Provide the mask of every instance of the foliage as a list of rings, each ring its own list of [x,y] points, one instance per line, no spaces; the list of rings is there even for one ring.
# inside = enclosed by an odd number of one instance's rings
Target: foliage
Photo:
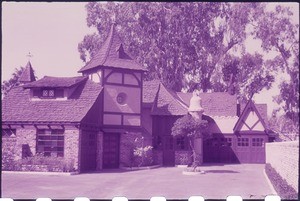
[[[54,172],[70,172],[75,171],[74,165],[74,161],[65,161],[64,158],[60,157],[47,157],[40,154],[36,154],[36,155],[22,159],[15,161],[17,160],[9,161],[12,163],[5,165],[3,163],[3,170],[16,171],[44,171],[45,168],[47,170],[45,171]]]
[[[19,67],[21,68],[15,68],[15,72],[12,74],[12,78],[11,78],[7,81],[3,81],[2,85],[1,86],[1,90],[3,95],[7,95],[7,94],[14,86],[18,86],[19,85],[18,80],[19,78],[22,74],[25,69],[24,67]]]
[[[112,2],[106,3],[98,3],[94,2],[86,4],[87,14],[87,26],[97,28],[99,34],[87,35],[78,47],[81,59],[86,62],[88,56],[93,57],[95,50],[101,46],[97,43],[103,43],[104,39],[107,35],[111,23],[114,18],[118,26],[118,31],[130,53],[135,56],[137,60],[146,66],[149,70],[145,79],[160,78],[168,88],[179,91],[184,87],[189,91],[193,91],[196,88],[200,88],[205,92],[210,89],[225,91],[225,84],[220,75],[225,56],[231,53],[239,50],[243,52],[245,48],[243,42],[246,38],[246,27],[249,22],[252,12],[256,7],[258,3],[242,3],[238,4],[207,2],[157,2],[153,3],[143,2],[117,3]]]
[[[266,164],[265,168],[266,172],[267,175],[274,187],[276,191],[281,198],[282,199],[296,199],[298,198],[298,194],[294,188],[289,185],[285,179],[280,176],[277,172],[270,164]]]
[[[134,154],[136,162],[134,163],[136,164],[140,167],[141,166],[147,166],[152,165],[153,161],[152,152],[152,146],[147,146],[143,147],[136,147],[134,150]]]
[[[299,139],[299,123],[296,123],[291,120],[287,115],[282,115],[278,116],[275,111],[272,116],[269,120],[269,126],[271,130],[279,134],[279,138],[283,141],[293,141]]]
[[[204,93],[210,90],[224,92],[232,85],[231,89],[243,100],[247,99],[264,88],[270,89],[276,76],[280,73],[285,73],[289,74],[289,80],[283,81],[280,87],[280,93],[276,100],[283,108],[289,118],[294,122],[299,121],[299,38],[299,25],[294,23],[292,19],[293,14],[287,6],[278,5],[273,9],[268,8],[267,3],[253,2],[246,3],[210,2],[133,2],[127,3],[113,2],[103,3],[91,2],[86,5],[88,27],[93,27],[97,29],[97,33],[85,36],[78,46],[81,59],[86,62],[90,59],[101,46],[109,31],[110,25],[114,20],[117,25],[117,30],[129,52],[142,64],[149,69],[144,78],[150,80],[158,77],[168,88],[178,91],[184,89],[190,92],[200,88]],[[262,53],[250,54],[246,52],[245,42],[249,37],[261,41],[261,48],[256,49]],[[271,52],[277,52],[274,58],[265,58],[261,56]]]
[[[205,135],[205,132],[203,132],[207,127],[208,122],[206,120],[202,120],[198,121],[193,118],[190,114],[188,114],[176,120],[172,128],[172,135],[177,137],[178,136],[186,136],[193,139],[195,138],[202,137]]]
[[[280,94],[275,99],[278,104],[283,103],[283,108],[288,118],[289,118],[295,123],[299,122],[299,24],[294,24],[291,19],[293,14],[289,8],[278,4],[273,11],[265,11],[264,15],[256,14],[256,22],[254,26],[253,33],[254,37],[261,40],[263,49],[266,53],[272,51],[277,53],[275,58],[267,61],[268,68],[280,72],[286,73],[290,77],[280,84]]]
[[[197,169],[195,168],[201,164],[199,164],[200,160],[199,155],[197,154],[193,144],[196,138],[200,138],[204,139],[208,137],[208,132],[207,134],[206,130],[208,126],[208,122],[205,120],[196,120],[189,114],[186,115],[176,120],[172,128],[171,134],[175,137],[181,136],[189,138],[190,146],[192,150],[193,154],[193,167],[195,171]]]
[[[143,137],[141,138],[137,138],[132,142],[127,142],[126,141],[125,146],[129,148],[130,151],[129,156],[129,164],[123,164],[130,167],[137,167],[153,165],[153,155],[152,151],[153,147],[151,146],[144,146],[144,139]]]

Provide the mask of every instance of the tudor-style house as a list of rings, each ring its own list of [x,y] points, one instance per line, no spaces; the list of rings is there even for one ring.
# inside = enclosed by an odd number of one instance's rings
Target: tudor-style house
[[[45,156],[61,157],[66,161],[71,162],[76,170],[81,172],[130,166],[131,154],[130,144],[142,139],[143,146],[149,145],[153,146],[153,155],[154,163],[166,166],[171,166],[190,163],[190,149],[187,139],[183,137],[177,138],[172,137],[171,130],[173,123],[180,117],[187,114],[192,94],[190,93],[174,92],[168,89],[159,80],[143,81],[143,73],[147,70],[139,64],[126,52],[123,44],[115,29],[115,25],[112,25],[109,35],[96,55],[83,67],[78,71],[83,75],[75,77],[54,77],[46,76],[36,81],[30,61],[26,66],[25,70],[19,79],[19,86],[14,87],[2,100],[2,152],[10,157],[10,160],[19,160],[39,153]],[[242,163],[265,163],[265,143],[274,140],[267,131],[267,104],[255,104],[250,99],[246,105],[237,104],[237,96],[226,92],[218,92],[216,93],[200,93],[199,105],[203,108],[203,117],[209,121],[209,131],[213,136],[203,142],[203,162]]]

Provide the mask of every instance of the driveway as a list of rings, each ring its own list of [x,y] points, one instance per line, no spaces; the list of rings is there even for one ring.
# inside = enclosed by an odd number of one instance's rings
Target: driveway
[[[196,195],[200,195],[207,199],[224,199],[229,195],[239,195],[246,199],[262,199],[267,195],[272,194],[272,190],[268,184],[263,172],[264,164],[239,164],[221,165],[223,164],[211,165],[205,165],[201,168],[207,173],[196,175],[182,175],[182,168],[172,167],[167,168],[163,167],[149,170],[129,171],[122,171],[120,170],[86,174],[73,175],[69,176],[63,175],[48,175],[26,174],[2,173],[2,197],[8,197],[16,199],[27,198],[35,199],[41,197],[48,197],[54,199],[73,199],[76,197],[87,197],[91,199],[111,199],[116,196],[124,196],[130,199],[149,199],[153,196],[164,196],[168,199],[187,199],[191,196]]]

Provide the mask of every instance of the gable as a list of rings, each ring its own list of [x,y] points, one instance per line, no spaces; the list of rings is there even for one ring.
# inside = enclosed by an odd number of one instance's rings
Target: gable
[[[249,100],[237,122],[234,128],[234,131],[250,132],[263,132],[266,130],[266,126],[264,121],[257,109],[255,105],[252,101],[253,100]]]

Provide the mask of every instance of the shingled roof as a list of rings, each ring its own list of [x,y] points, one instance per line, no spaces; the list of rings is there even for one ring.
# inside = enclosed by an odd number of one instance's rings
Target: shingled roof
[[[85,76],[69,77],[58,77],[44,76],[43,78],[37,81],[23,85],[24,88],[31,88],[50,87],[71,87],[80,83],[89,78]]]
[[[85,72],[85,71],[99,67],[104,67],[102,66],[113,68],[129,69],[133,70],[146,71],[146,70],[143,66],[139,64],[131,57],[125,51],[122,42],[115,29],[115,24],[112,24],[109,34],[106,40],[100,49],[90,61],[82,68],[77,72]]]
[[[30,89],[26,89],[22,86],[14,87],[2,101],[2,119],[3,123],[10,123],[17,122],[22,123],[31,122],[69,122],[73,123],[80,122],[88,112],[95,102],[100,93],[102,89],[100,85],[95,83],[90,80],[84,79],[84,82],[78,85],[76,89],[70,97],[66,100],[55,100],[51,99],[43,100],[34,100],[34,101],[30,99]]]
[[[26,66],[23,72],[19,78],[18,81],[21,83],[27,83],[31,82],[36,81],[32,66],[31,65],[30,61],[29,61]]]
[[[159,87],[160,81],[158,80],[152,80],[150,81],[144,81],[143,84],[143,103],[148,104],[153,103]]]
[[[200,97],[202,100],[202,106],[204,109],[204,114],[211,116],[236,116],[237,112],[237,99],[236,95],[230,95],[229,93],[225,92],[214,92],[212,93],[200,93]],[[192,96],[192,93],[189,93],[177,92],[178,97],[185,103],[187,107],[189,106],[189,102]]]
[[[178,99],[176,93],[172,91],[167,89],[162,83],[160,83],[158,89],[155,99],[151,114],[154,115],[184,115],[188,113],[188,108],[183,102]]]

